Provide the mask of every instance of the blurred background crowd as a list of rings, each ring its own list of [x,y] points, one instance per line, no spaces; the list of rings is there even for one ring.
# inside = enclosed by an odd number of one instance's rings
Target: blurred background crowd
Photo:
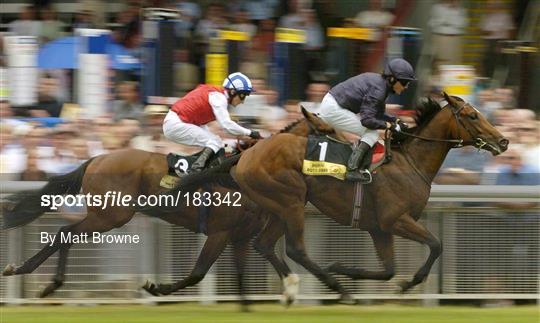
[[[436,181],[440,184],[503,184],[538,185],[540,168],[539,112],[540,108],[540,80],[538,47],[540,31],[540,2],[533,0],[383,0],[349,1],[310,0],[150,1],[35,1],[31,3],[10,0],[2,1],[0,59],[0,112],[1,119],[0,164],[2,179],[25,180],[44,180],[54,174],[69,172],[90,157],[129,147],[164,153],[173,152],[195,153],[198,147],[182,147],[166,140],[162,133],[162,121],[171,103],[201,83],[219,83],[228,72],[240,71],[251,77],[256,92],[230,114],[242,124],[259,129],[264,136],[269,136],[301,117],[300,105],[316,112],[319,103],[331,86],[362,72],[381,72],[385,60],[398,56],[404,57],[414,65],[420,81],[402,98],[390,97],[388,111],[413,124],[415,102],[421,96],[437,96],[442,89],[463,97],[474,104],[511,142],[509,151],[498,158],[472,148],[452,149]],[[80,89],[86,66],[58,67],[46,65],[53,59],[31,66],[36,72],[35,85],[22,95],[34,92],[31,104],[13,100],[15,73],[22,63],[12,57],[6,36],[32,36],[36,41],[38,58],[46,49],[80,33],[79,28],[107,30],[108,42],[117,44],[126,58],[141,64],[109,66],[104,84],[106,91],[98,108],[85,104]],[[212,129],[227,138],[217,125]],[[225,35],[222,30],[238,32]],[[155,11],[146,8],[163,8]]]

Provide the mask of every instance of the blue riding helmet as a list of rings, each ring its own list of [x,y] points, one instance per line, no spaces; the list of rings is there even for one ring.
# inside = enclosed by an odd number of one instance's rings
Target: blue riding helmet
[[[244,93],[249,95],[253,90],[251,81],[247,76],[239,72],[230,74],[224,81],[223,84],[223,88],[230,89],[234,89],[238,93]]]
[[[401,58],[396,58],[387,63],[384,70],[384,75],[394,76],[397,80],[414,81],[416,80],[415,73],[413,67],[405,60]]]

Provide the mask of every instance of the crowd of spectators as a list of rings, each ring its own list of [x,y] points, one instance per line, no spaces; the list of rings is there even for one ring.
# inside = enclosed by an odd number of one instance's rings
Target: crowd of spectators
[[[179,97],[204,81],[204,56],[209,50],[210,40],[219,29],[227,28],[247,33],[252,39],[241,48],[239,69],[251,77],[256,91],[244,104],[230,112],[246,126],[258,128],[264,136],[269,136],[300,117],[300,105],[316,112],[320,102],[332,84],[339,80],[332,80],[324,70],[328,46],[325,34],[326,23],[319,17],[332,15],[326,11],[328,6],[306,7],[299,1],[286,1],[286,7],[276,0],[214,2],[204,8],[195,2],[181,1],[158,3],[182,11],[182,18],[174,24],[178,45],[174,50],[174,95]],[[72,170],[87,158],[119,149],[130,147],[164,153],[173,152],[194,153],[198,148],[180,146],[166,140],[162,134],[162,120],[167,111],[167,106],[145,105],[140,94],[140,79],[121,79],[111,86],[111,102],[106,114],[89,120],[81,111],[82,107],[71,104],[64,73],[52,70],[40,74],[38,104],[33,109],[21,111],[2,98],[0,102],[1,129],[0,166],[3,179],[42,180],[52,175]],[[540,161],[539,123],[534,111],[516,105],[516,93],[514,88],[500,87],[477,91],[474,102],[477,108],[510,139],[512,149],[501,157],[492,158],[488,153],[469,148],[451,150],[436,182],[443,184],[517,184],[530,183],[530,177],[524,178],[507,174],[538,173]],[[292,100],[280,100],[278,90],[270,83],[273,46],[276,27],[303,29],[307,35],[302,49],[308,62],[307,85],[302,97]],[[463,63],[462,41],[468,24],[467,11],[458,0],[445,0],[433,6],[430,22],[434,51],[434,64],[449,63],[456,64]],[[82,9],[69,24],[57,20],[53,6],[40,8],[39,13],[30,5],[20,12],[20,18],[10,23],[10,32],[17,35],[34,35],[43,43],[66,35],[74,28],[105,27],[96,22],[91,11]],[[367,46],[368,52],[372,51],[388,37],[385,29],[396,21],[398,14],[383,7],[380,0],[371,0],[368,11],[351,14],[351,18],[342,20],[343,25],[368,27],[376,29],[375,36]],[[141,47],[140,1],[133,1],[108,22],[115,40],[136,52]],[[481,26],[488,56],[497,51],[498,40],[513,38],[515,27],[509,16],[508,8],[497,1],[490,9],[490,14],[482,19]],[[488,75],[494,70],[493,60],[487,59],[482,69]],[[408,118],[397,106],[396,113]],[[224,136],[218,126],[212,128]],[[503,29],[497,27],[508,20]]]

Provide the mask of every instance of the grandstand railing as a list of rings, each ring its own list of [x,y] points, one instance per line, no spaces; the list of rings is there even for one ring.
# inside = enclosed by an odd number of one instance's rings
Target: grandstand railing
[[[497,202],[540,202],[540,190],[538,186],[446,186],[433,186],[429,205],[420,220],[443,244],[443,254],[435,264],[427,280],[405,295],[397,294],[396,281],[410,278],[423,263],[429,252],[428,248],[399,237],[395,239],[396,276],[389,282],[362,280],[354,281],[342,276],[337,277],[358,299],[421,299],[427,302],[442,299],[539,299],[540,265],[540,214],[538,207],[516,210],[497,208]],[[47,299],[38,299],[37,294],[50,280],[55,272],[57,255],[50,258],[31,275],[0,278],[0,292],[2,303],[132,303],[194,301],[208,302],[237,299],[235,273],[232,251],[228,248],[212,268],[204,280],[197,285],[165,297],[152,297],[140,288],[147,279],[160,282],[169,282],[183,278],[190,272],[206,237],[146,216],[136,216],[129,224],[111,232],[138,234],[142,241],[136,245],[78,244],[70,249],[66,284]],[[347,265],[375,270],[381,268],[369,235],[365,232],[336,224],[309,205],[306,209],[306,243],[308,252],[314,261],[323,266],[338,260]],[[85,216],[84,209],[74,213],[48,213],[25,227],[0,232],[0,267],[10,263],[20,263],[34,254],[43,246],[39,240],[40,232],[56,233],[60,226],[65,225]],[[251,249],[247,255],[246,282],[248,298],[255,300],[279,300],[281,292],[281,283],[272,267]],[[275,249],[301,277],[299,300],[317,301],[339,298],[315,278],[285,256],[283,239]],[[2,181],[0,185],[3,195],[26,189],[40,188],[42,182],[12,182]]]

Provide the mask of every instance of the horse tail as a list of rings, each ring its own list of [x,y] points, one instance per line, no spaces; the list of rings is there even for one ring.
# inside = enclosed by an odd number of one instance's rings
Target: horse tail
[[[182,177],[179,184],[171,190],[161,193],[161,195],[172,196],[176,197],[183,193],[196,191],[206,185],[211,184],[216,184],[223,187],[236,190],[240,188],[229,172],[232,167],[237,164],[242,154],[238,154],[225,159],[221,164],[199,172],[186,175]],[[137,212],[140,212],[148,216],[159,217],[160,215],[177,212],[181,205],[151,206],[143,206],[137,205],[132,208]]]
[[[3,228],[8,229],[17,227],[28,224],[46,212],[51,210],[51,206],[42,206],[42,195],[54,195],[75,194],[79,194],[82,184],[82,180],[88,166],[94,158],[90,158],[75,170],[66,174],[52,177],[43,188],[35,190],[29,190],[16,193],[7,198],[9,205],[15,205],[11,208],[3,210]]]

